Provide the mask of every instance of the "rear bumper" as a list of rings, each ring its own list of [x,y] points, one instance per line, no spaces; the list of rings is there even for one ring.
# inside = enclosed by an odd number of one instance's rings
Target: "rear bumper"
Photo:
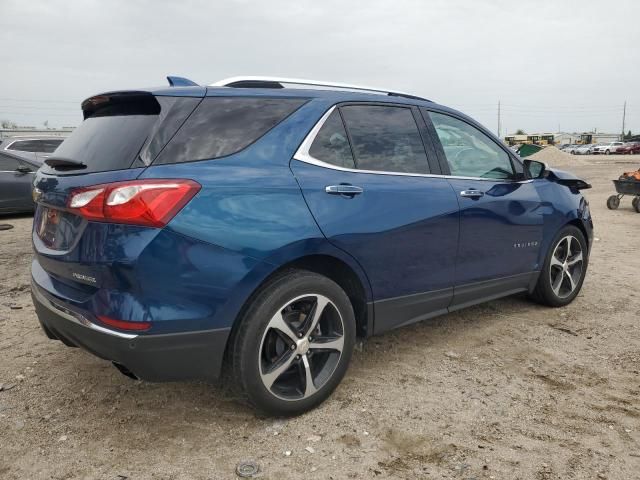
[[[139,335],[107,329],[94,322],[84,314],[75,311],[62,301],[50,295],[32,280],[32,296],[38,318],[47,336],[63,341],[66,345],[79,347],[99,357],[119,364],[138,378],[149,381],[174,381],[191,379],[214,380],[220,376],[223,359],[230,328],[226,328],[193,332],[149,335]]]

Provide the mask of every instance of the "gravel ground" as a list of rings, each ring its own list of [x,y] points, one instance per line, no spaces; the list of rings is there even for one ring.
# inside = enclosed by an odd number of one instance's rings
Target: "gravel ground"
[[[614,191],[610,180],[640,165],[640,156],[575,158],[549,148],[537,156],[551,164],[568,165],[595,186],[588,193],[597,230],[584,290],[572,305],[558,310],[535,305],[522,296],[499,300],[368,340],[356,354],[344,382],[327,402],[311,413],[289,420],[262,419],[217,388],[199,383],[151,384],[127,379],[107,363],[83,352],[46,339],[38,327],[29,295],[30,217],[0,219],[16,228],[0,232],[0,400],[0,479],[150,479],[234,479],[236,465],[245,458],[259,463],[264,479],[421,478],[494,479],[640,479],[640,341],[639,250],[640,219],[626,198],[618,211],[607,211],[604,200]]]

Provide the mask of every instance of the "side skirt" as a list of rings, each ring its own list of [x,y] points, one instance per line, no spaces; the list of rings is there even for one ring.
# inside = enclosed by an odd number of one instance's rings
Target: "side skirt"
[[[381,300],[368,305],[370,315],[372,309],[375,313],[374,327],[372,333],[376,335],[397,328],[459,310],[470,306],[527,291],[531,292],[535,286],[540,272],[532,272],[498,279],[478,282],[447,289]]]

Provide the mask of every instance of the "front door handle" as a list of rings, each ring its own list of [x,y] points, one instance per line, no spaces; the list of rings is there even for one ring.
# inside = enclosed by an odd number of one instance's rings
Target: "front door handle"
[[[352,196],[363,193],[363,188],[358,186],[340,184],[342,185],[333,185],[325,187],[325,192],[329,194],[338,195],[343,195]]]
[[[464,197],[473,198],[479,198],[483,196],[484,192],[478,190],[472,189],[468,190],[464,190],[460,192],[460,196]]]

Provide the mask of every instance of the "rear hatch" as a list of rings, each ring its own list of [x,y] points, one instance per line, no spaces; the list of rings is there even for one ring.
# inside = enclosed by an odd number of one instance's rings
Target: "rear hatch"
[[[88,215],[78,215],[78,209],[70,208],[71,197],[88,190],[84,197],[114,194],[111,184],[135,180],[162,150],[202,99],[206,90],[200,87],[171,89],[175,96],[155,95],[149,91],[132,91],[107,93],[89,98],[82,105],[85,120],[46,161],[34,180],[34,197],[37,207],[34,219],[33,240],[36,257],[33,267],[34,279],[53,293],[80,302],[102,285],[115,280],[107,267],[119,262],[126,264],[137,248],[143,248],[157,232],[152,225],[127,225],[126,220],[120,223],[89,222],[91,202],[86,206]],[[107,185],[101,192],[95,193],[95,185]],[[154,189],[158,185],[146,186]]]

